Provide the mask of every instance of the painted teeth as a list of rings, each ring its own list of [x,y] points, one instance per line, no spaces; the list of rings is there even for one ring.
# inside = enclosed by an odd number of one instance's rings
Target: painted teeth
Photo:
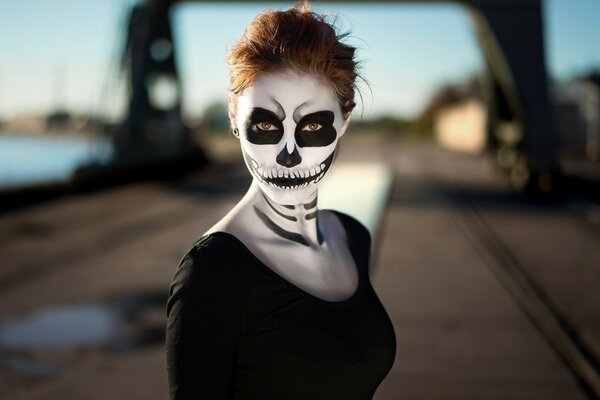
[[[281,178],[311,178],[316,177],[320,174],[324,172],[326,166],[323,162],[321,165],[305,170],[290,170],[282,168],[283,169],[269,169],[262,167],[258,167],[258,164],[254,161],[252,161],[257,173],[262,177],[266,179]]]
[[[306,170],[292,170],[285,168],[268,168],[261,166],[254,160],[251,161],[258,178],[269,185],[270,187],[281,190],[291,190],[302,189],[312,184],[319,182],[324,176],[326,167],[326,163],[322,163]],[[276,178],[297,179],[306,179],[307,181],[301,184],[286,186],[288,185],[279,185],[269,180],[278,179]]]
[[[311,183],[319,182],[318,181],[318,179],[316,179],[311,182],[306,182],[302,184],[298,185],[286,186],[281,186],[276,184],[272,182],[266,182],[269,186],[277,189],[294,190],[298,189],[302,189],[306,187]]]

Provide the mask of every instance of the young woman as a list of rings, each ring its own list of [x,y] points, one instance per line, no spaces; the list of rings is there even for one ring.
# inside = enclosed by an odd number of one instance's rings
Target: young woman
[[[168,303],[167,358],[171,399],[251,399],[255,400],[284,399],[362,400],[371,399],[376,389],[393,364],[396,344],[392,324],[371,286],[368,273],[370,238],[368,231],[355,219],[333,210],[317,210],[317,188],[330,169],[353,110],[356,73],[355,49],[346,44],[324,17],[311,12],[305,4],[286,11],[266,11],[254,19],[229,55],[230,81],[229,112],[234,135],[239,138],[244,160],[254,179],[247,193],[227,215],[200,238],[182,259],[171,285]]]

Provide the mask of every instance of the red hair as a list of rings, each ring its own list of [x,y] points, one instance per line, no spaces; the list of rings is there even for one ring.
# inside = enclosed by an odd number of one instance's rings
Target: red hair
[[[357,77],[357,63],[354,59],[355,48],[340,41],[348,34],[338,34],[333,25],[327,22],[326,17],[310,11],[308,2],[297,4],[285,11],[277,11],[269,10],[262,13],[249,23],[242,37],[230,51],[227,58],[230,75],[230,94],[239,95],[262,73],[291,70],[319,75],[329,81],[338,99],[343,113],[348,114],[354,107],[355,81]]]

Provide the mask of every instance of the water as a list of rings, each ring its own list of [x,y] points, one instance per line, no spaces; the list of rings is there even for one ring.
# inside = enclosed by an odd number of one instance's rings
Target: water
[[[117,335],[116,326],[120,322],[115,312],[108,307],[94,304],[84,304],[65,307],[52,307],[40,310],[21,318],[0,323],[0,349],[25,350],[38,350],[42,349],[63,350],[70,348],[76,348],[87,347],[104,344],[112,340]]]
[[[114,150],[109,139],[29,135],[4,133],[0,135],[0,189],[13,188],[43,183],[55,183],[67,181],[78,167],[88,164],[107,164],[112,159]]]
[[[48,305],[27,314],[0,317],[0,368],[6,368],[26,375],[47,376],[58,374],[77,359],[77,354],[84,355],[88,350],[107,352],[128,352],[148,347],[164,345],[166,320],[165,306],[168,297],[165,290],[139,292],[133,291],[114,295],[103,301],[92,303],[80,303]]]

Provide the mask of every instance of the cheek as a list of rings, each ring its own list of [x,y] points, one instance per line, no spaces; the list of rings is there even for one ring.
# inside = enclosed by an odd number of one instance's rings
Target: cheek
[[[307,147],[299,149],[302,160],[302,166],[306,167],[310,167],[321,163],[335,151],[337,144],[337,138],[330,145],[323,147]]]
[[[270,166],[275,164],[277,155],[278,154],[276,145],[259,145],[251,143],[245,139],[241,139],[241,146],[243,151],[253,159],[261,166]]]

